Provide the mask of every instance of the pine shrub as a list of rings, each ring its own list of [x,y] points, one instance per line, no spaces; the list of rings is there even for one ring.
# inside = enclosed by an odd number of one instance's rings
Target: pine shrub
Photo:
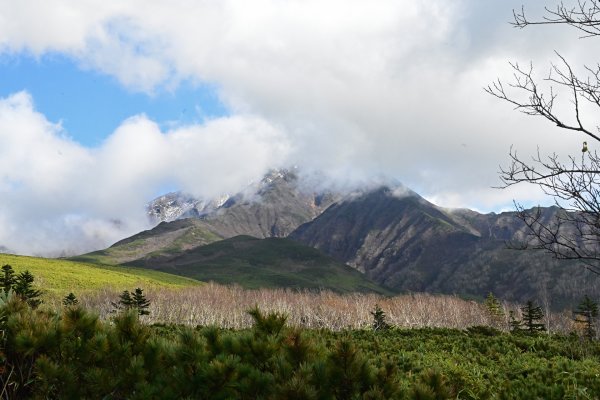
[[[591,340],[595,338],[596,334],[595,326],[598,315],[598,304],[589,297],[590,296],[585,295],[584,299],[580,302],[577,308],[574,312],[576,325],[577,324],[583,328],[584,335],[587,339]]]

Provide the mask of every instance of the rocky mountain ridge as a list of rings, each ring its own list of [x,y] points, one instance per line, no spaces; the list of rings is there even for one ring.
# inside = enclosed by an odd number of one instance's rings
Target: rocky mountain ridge
[[[509,301],[525,301],[531,298],[558,307],[578,301],[582,293],[600,293],[600,280],[576,263],[556,260],[544,252],[515,250],[507,247],[507,241],[523,239],[527,229],[513,212],[481,214],[468,210],[448,210],[435,206],[416,194],[398,197],[388,188],[383,188],[334,204],[314,220],[301,226],[291,234],[290,238],[318,249],[340,261],[345,262],[364,273],[373,280],[398,292],[408,291],[453,294],[480,298],[491,292]],[[545,220],[553,218],[558,209],[552,207],[543,209]]]

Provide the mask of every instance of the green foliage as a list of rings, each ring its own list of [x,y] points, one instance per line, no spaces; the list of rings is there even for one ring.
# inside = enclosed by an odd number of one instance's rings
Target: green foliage
[[[543,319],[544,315],[540,306],[534,305],[533,301],[529,300],[525,306],[521,307],[522,315],[522,323],[525,330],[529,333],[536,333],[541,332],[545,330],[545,324],[538,322]]]
[[[474,326],[467,328],[467,332],[474,335],[477,334],[477,335],[490,336],[496,336],[501,334],[502,332],[494,327],[477,325],[479,326]]]
[[[284,328],[287,319],[286,315],[278,313],[270,313],[265,316],[260,310],[257,305],[246,312],[252,317],[254,323],[254,327],[257,333],[269,336],[278,336]]]
[[[0,279],[0,286],[5,294],[12,290],[15,294],[25,300],[30,307],[35,308],[39,306],[42,302],[40,298],[42,291],[33,288],[34,277],[30,272],[26,270],[17,275],[14,274],[14,271],[10,265],[4,265],[2,268],[2,276]]]
[[[79,302],[75,295],[71,292],[63,298],[62,303],[62,304],[66,307],[76,306]]]
[[[477,328],[466,331],[446,329],[389,329],[384,336],[369,329],[340,332],[295,329],[285,326],[286,315],[262,312],[256,308],[249,311],[255,323],[250,330],[233,331],[210,327],[192,328],[176,326],[151,327],[141,323],[139,315],[134,309],[120,313],[111,322],[102,322],[93,314],[76,305],[63,308],[60,315],[33,309],[17,296],[3,294],[0,298],[0,315],[4,315],[0,345],[0,382],[1,398],[14,399],[29,398],[198,399],[373,399],[594,398],[600,390],[597,374],[600,369],[600,342],[582,341],[575,337],[512,335]]]
[[[136,288],[132,296],[133,308],[135,308],[140,316],[143,315],[149,315],[150,312],[148,310],[150,303],[146,298],[141,288]]]
[[[17,275],[14,281],[13,289],[17,295],[24,299],[30,307],[35,308],[39,306],[43,302],[40,298],[42,291],[37,289],[33,289],[34,276],[27,270]]]
[[[389,325],[386,321],[386,317],[385,313],[377,303],[374,310],[369,313],[372,315],[373,319],[372,327],[374,331],[381,331],[389,329]]]
[[[491,291],[486,298],[484,302],[484,306],[489,317],[492,325],[497,328],[502,328],[500,327],[505,326],[504,319],[505,316],[503,307],[497,298],[496,298]]]
[[[425,400],[437,400],[452,399],[456,397],[454,390],[450,384],[447,381],[446,377],[438,371],[431,369],[429,369],[419,376],[419,380],[414,386],[411,394],[414,399]]]
[[[111,303],[115,310],[116,311],[127,311],[134,310],[139,316],[145,315],[149,315],[149,310],[150,302],[146,298],[141,288],[137,288],[131,293],[126,290],[122,292],[119,297],[119,301]]]
[[[6,295],[10,290],[11,290],[15,282],[14,269],[9,265],[4,265],[2,268],[2,273],[0,276],[0,287]]]
[[[584,335],[587,338],[591,340],[596,336],[595,326],[596,320],[598,316],[598,304],[589,297],[590,296],[585,295],[584,299],[580,302],[575,312],[575,322],[579,325],[583,327]]]

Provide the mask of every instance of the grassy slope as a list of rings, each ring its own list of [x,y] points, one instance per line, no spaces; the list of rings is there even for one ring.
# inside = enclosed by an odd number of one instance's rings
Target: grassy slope
[[[17,273],[28,270],[34,275],[37,285],[45,290],[58,293],[79,292],[89,290],[95,290],[105,287],[109,287],[117,289],[131,289],[137,286],[145,288],[152,287],[166,287],[175,288],[196,285],[200,283],[192,279],[160,272],[130,267],[94,265],[61,259],[52,259],[0,254],[0,265],[10,264]]]
[[[161,223],[151,230],[145,231],[121,241],[106,249],[70,258],[71,260],[97,264],[114,265],[120,264],[135,260],[143,257],[177,253],[198,246],[214,242],[223,238],[213,233],[199,220],[186,219],[174,221],[170,223]]]
[[[343,264],[336,261],[317,250],[290,240],[278,238],[258,239],[248,236],[239,236],[193,249],[175,256],[151,257],[130,263],[130,265],[160,270],[206,281],[211,280],[223,284],[235,283],[247,288],[272,287],[285,287],[317,289],[325,288],[340,292],[374,292],[384,294],[391,294],[391,292],[369,280],[361,273]]]

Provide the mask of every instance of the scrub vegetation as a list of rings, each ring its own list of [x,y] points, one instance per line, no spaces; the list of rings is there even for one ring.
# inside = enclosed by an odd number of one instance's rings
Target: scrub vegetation
[[[231,399],[438,399],[533,398],[596,398],[600,390],[600,346],[598,341],[584,339],[577,335],[557,335],[502,332],[489,326],[477,326],[466,329],[430,328],[402,329],[391,326],[384,330],[372,328],[339,330],[298,328],[287,324],[287,315],[277,312],[264,313],[257,306],[246,311],[253,326],[239,330],[230,330],[214,326],[148,325],[136,310],[122,311],[105,321],[78,305],[68,305],[53,312],[28,306],[18,295],[3,293],[0,302],[0,379],[1,397],[6,399],[45,398],[177,399],[182,398]]]
[[[0,293],[0,399],[45,398],[174,399],[185,398],[228,399],[376,399],[596,398],[600,390],[600,343],[596,337],[597,303],[587,296],[573,313],[546,313],[532,301],[522,306],[504,303],[490,294],[484,303],[447,296],[416,294],[388,297],[375,294],[340,294],[329,291],[278,289],[251,290],[209,283],[184,289],[155,285],[146,292],[140,288],[120,292],[115,288],[67,294],[61,298],[44,291],[29,270],[11,273],[6,265]]]

